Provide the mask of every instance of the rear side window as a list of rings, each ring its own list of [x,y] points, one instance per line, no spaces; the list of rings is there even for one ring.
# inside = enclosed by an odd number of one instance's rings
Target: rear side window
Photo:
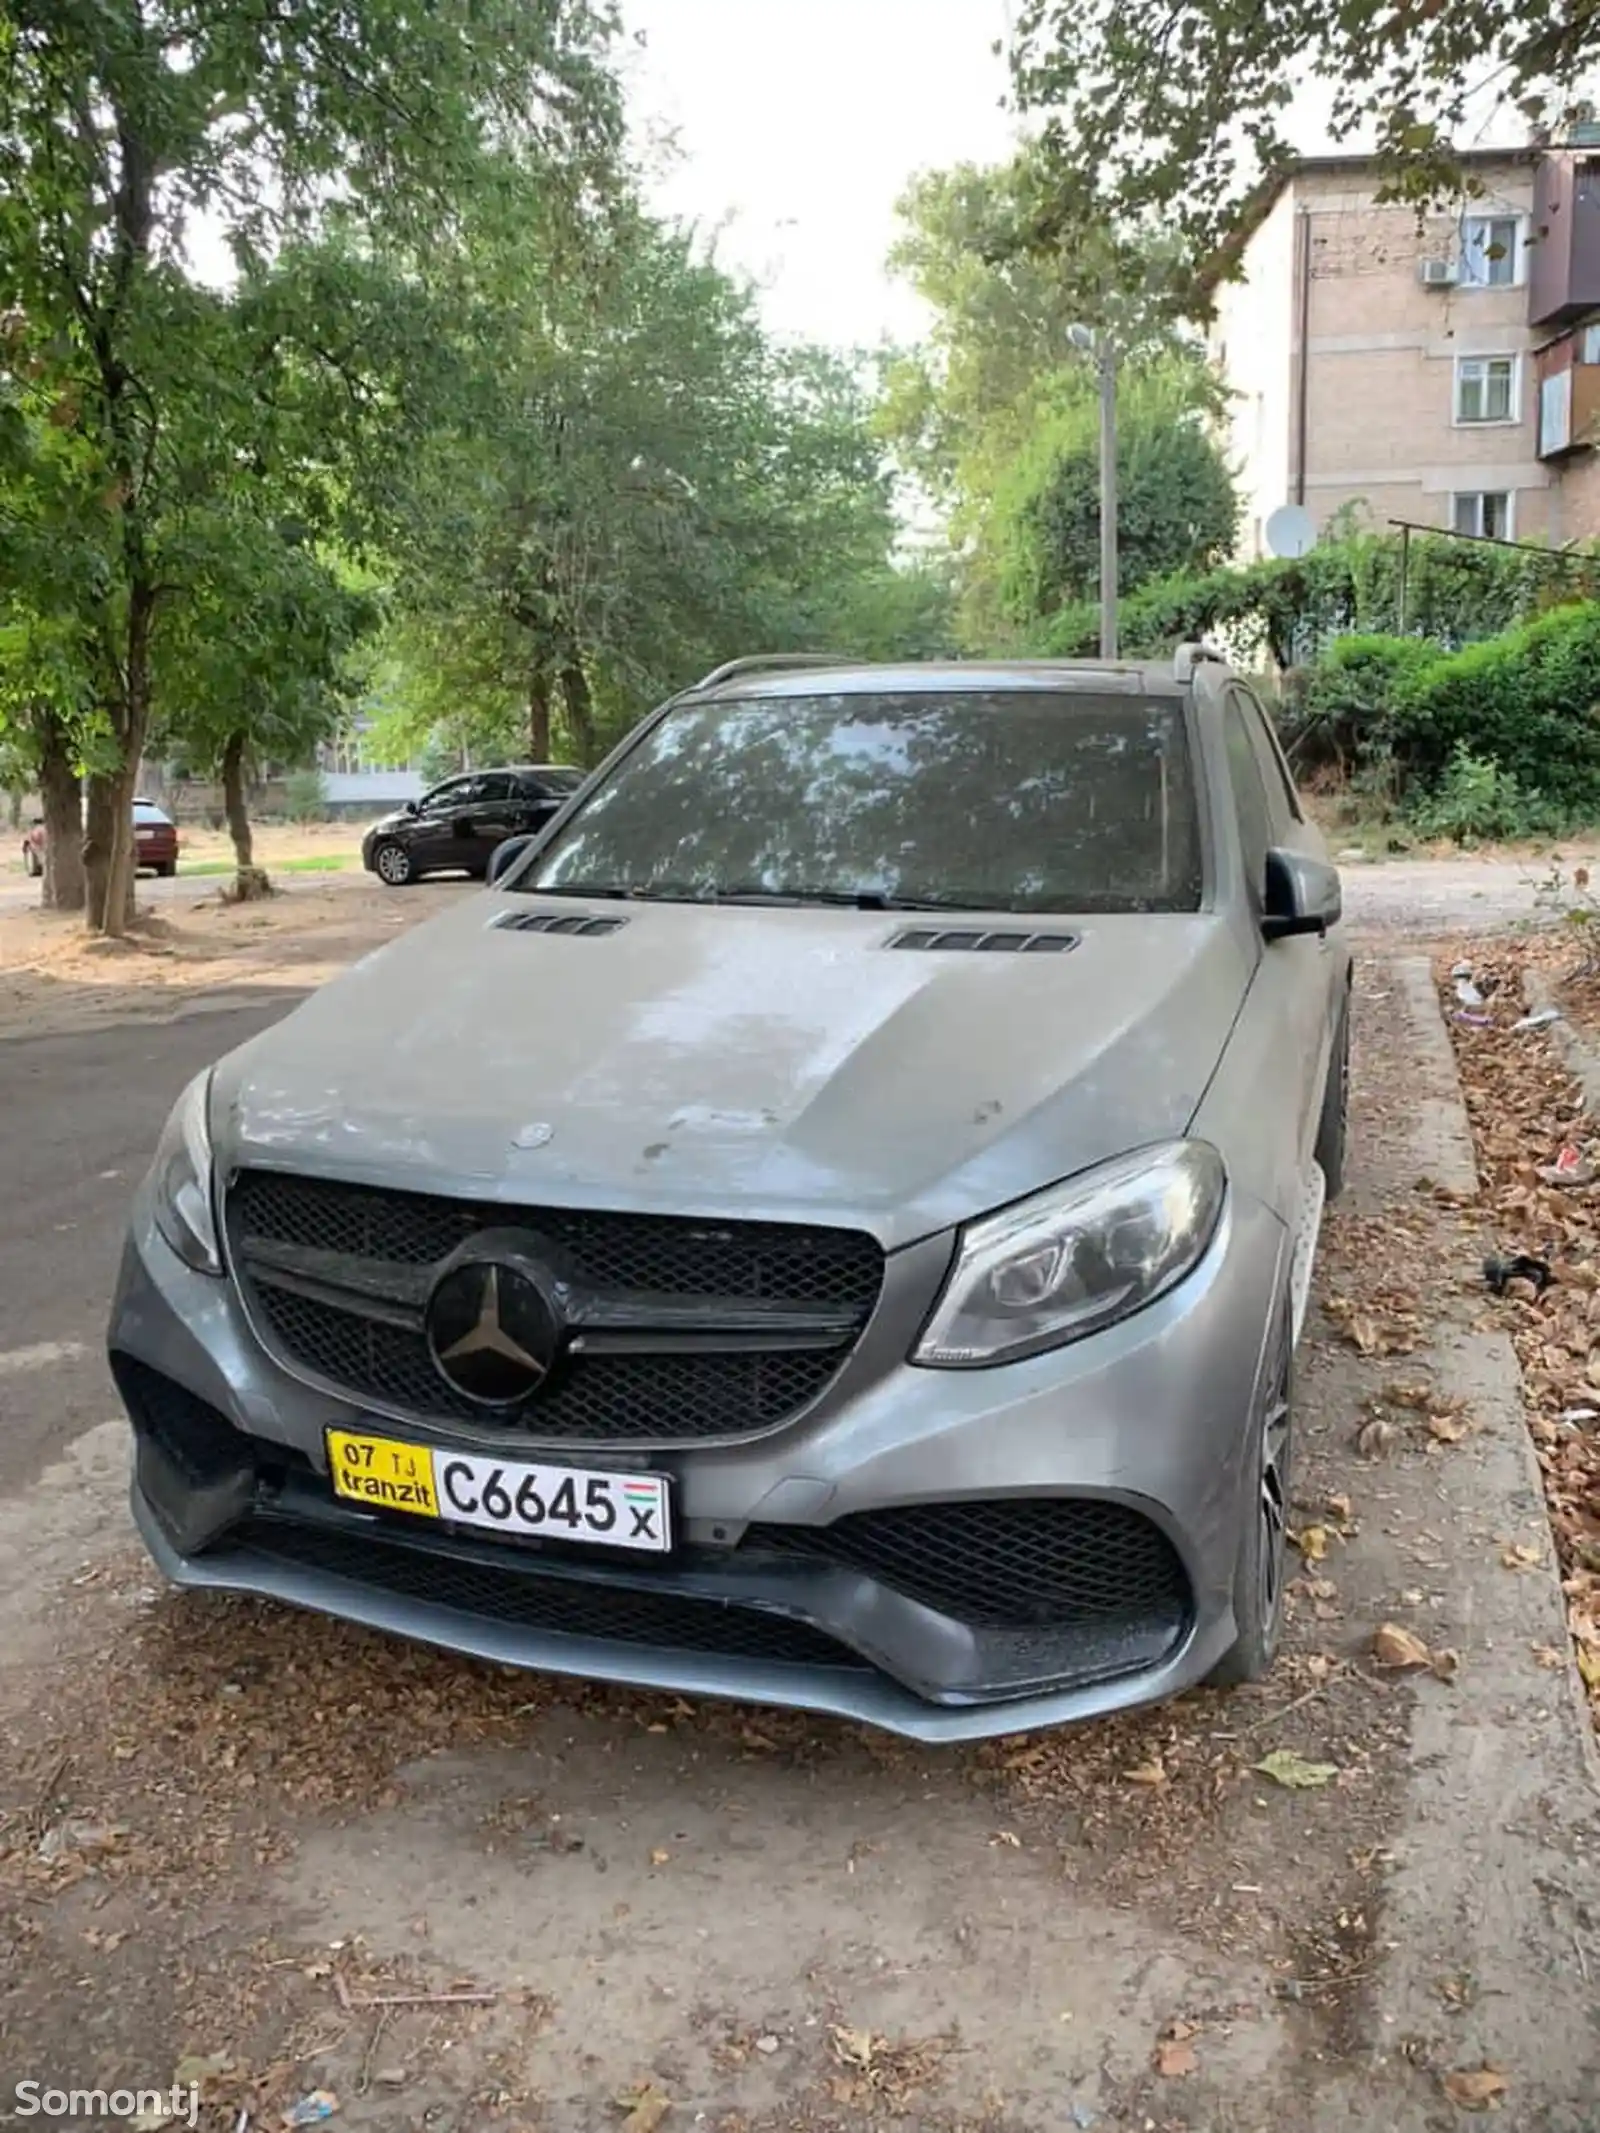
[[[1259,912],[1264,902],[1266,853],[1275,841],[1266,787],[1246,714],[1238,693],[1230,690],[1224,713],[1226,752],[1248,890],[1254,908]]]
[[[1265,784],[1269,809],[1278,836],[1286,836],[1293,825],[1303,822],[1304,818],[1292,775],[1270,718],[1256,698],[1248,691],[1241,688],[1234,692],[1240,700],[1246,723],[1254,738]]]

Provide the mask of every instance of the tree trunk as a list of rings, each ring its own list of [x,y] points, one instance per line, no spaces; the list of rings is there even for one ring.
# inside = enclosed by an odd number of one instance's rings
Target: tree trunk
[[[537,764],[549,762],[551,750],[551,698],[549,677],[542,668],[536,668],[530,678],[528,696],[528,733],[530,761]]]
[[[562,669],[562,686],[568,726],[580,764],[586,769],[593,766],[597,751],[597,740],[594,722],[592,698],[587,678],[578,659],[574,656]]]
[[[239,903],[272,894],[272,885],[265,871],[254,864],[252,831],[247,804],[244,775],[246,740],[241,732],[229,736],[222,756],[221,773],[225,816],[236,859],[236,873],[231,899]]]
[[[87,831],[83,849],[86,883],[86,919],[89,931],[118,939],[126,933],[134,918],[134,876],[132,842],[132,803],[137,781],[137,756],[111,773],[91,775],[88,782]]]
[[[39,784],[45,824],[45,870],[40,888],[43,908],[80,912],[85,906],[84,834],[81,780],[73,764],[64,730],[53,718],[44,721],[39,730]]]

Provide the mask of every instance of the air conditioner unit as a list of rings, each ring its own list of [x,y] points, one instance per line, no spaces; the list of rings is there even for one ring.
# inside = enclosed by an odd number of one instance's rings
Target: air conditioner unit
[[[1458,279],[1458,270],[1453,262],[1445,259],[1424,259],[1419,262],[1418,279],[1425,288],[1447,288],[1455,286]]]

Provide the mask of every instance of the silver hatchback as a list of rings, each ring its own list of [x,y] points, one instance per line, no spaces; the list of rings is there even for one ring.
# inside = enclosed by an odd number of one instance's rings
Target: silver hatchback
[[[941,1741],[1085,1717],[1267,1668],[1281,1630],[1292,1447],[1292,1365],[1325,1193],[1341,1182],[1348,1070],[1349,960],[1339,940],[1340,889],[1256,696],[1212,653],[1193,647],[1171,663],[853,666],[738,660],[647,717],[547,828],[498,852],[489,889],[363,961],[185,1091],[137,1198],[110,1329],[111,1362],[135,1432],[134,1514],[156,1562],[180,1583],[264,1594],[464,1651],[566,1674],[807,1706]]]

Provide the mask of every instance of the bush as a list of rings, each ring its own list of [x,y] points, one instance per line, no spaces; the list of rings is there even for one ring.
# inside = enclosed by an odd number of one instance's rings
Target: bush
[[[1391,756],[1394,742],[1394,711],[1397,698],[1443,656],[1439,646],[1417,638],[1371,635],[1338,638],[1315,660],[1296,674],[1293,692],[1297,768],[1331,767],[1341,776],[1373,768]]]
[[[1422,837],[1451,837],[1457,844],[1527,835],[1547,825],[1548,809],[1541,795],[1525,792],[1514,774],[1489,757],[1475,754],[1458,744],[1435,791],[1420,798],[1409,811],[1409,819]]]
[[[1538,795],[1556,814],[1593,816],[1600,811],[1600,604],[1588,603],[1554,610],[1523,626],[1422,665],[1396,682],[1391,718],[1395,751],[1411,779],[1441,789],[1463,754],[1492,763],[1511,776],[1524,797]]]
[[[322,772],[317,769],[306,769],[292,773],[286,781],[285,794],[286,811],[291,821],[302,824],[326,820],[328,811],[327,784]]]

